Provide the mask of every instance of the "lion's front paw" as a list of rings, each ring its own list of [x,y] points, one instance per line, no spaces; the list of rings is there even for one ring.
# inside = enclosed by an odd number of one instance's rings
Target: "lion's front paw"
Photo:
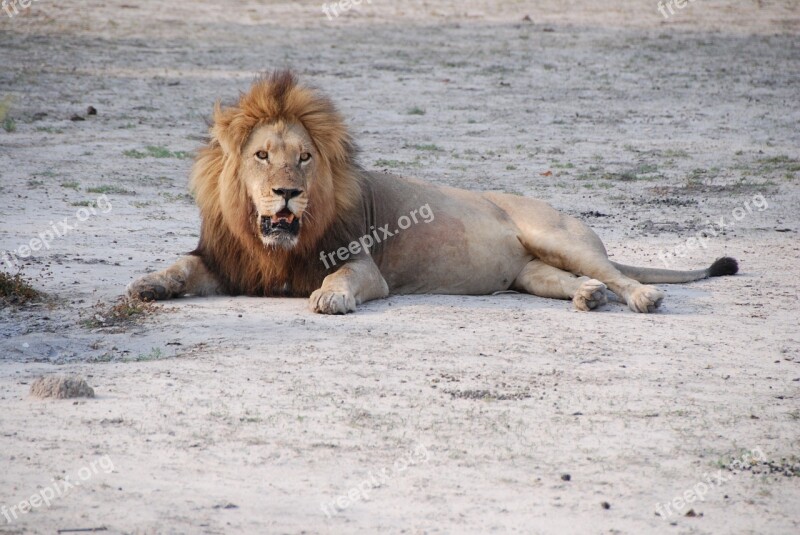
[[[661,304],[665,295],[653,286],[640,286],[631,292],[627,298],[627,303],[630,309],[636,312],[645,313],[649,313],[654,312]]]
[[[149,301],[171,299],[176,293],[176,281],[170,279],[159,273],[153,273],[142,277],[130,283],[126,290],[129,297]]]
[[[350,293],[326,291],[319,289],[310,294],[309,307],[313,312],[325,314],[344,314],[355,311],[356,307],[356,302],[354,296]]]
[[[583,311],[587,311],[592,310],[602,305],[607,303],[607,288],[605,284],[598,280],[594,279],[590,279],[583,282],[573,297],[572,301],[576,309]]]

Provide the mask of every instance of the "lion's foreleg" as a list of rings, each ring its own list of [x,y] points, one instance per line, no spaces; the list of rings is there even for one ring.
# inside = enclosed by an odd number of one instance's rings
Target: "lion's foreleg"
[[[164,300],[186,295],[196,295],[201,296],[218,294],[221,289],[218,280],[208,269],[200,257],[194,256],[186,256],[165,270],[143,276],[129,284],[127,290],[128,296],[146,300]]]
[[[361,254],[345,264],[335,272],[327,276],[323,281],[322,286],[310,295],[309,306],[312,311],[325,314],[344,314],[355,311],[356,305],[375,299],[383,298],[388,295],[388,285],[371,257],[365,254]]]

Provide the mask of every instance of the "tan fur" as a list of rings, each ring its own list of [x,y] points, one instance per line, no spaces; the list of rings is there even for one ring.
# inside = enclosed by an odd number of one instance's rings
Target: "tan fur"
[[[685,271],[643,269],[611,263],[598,236],[582,222],[559,212],[542,201],[505,194],[471,192],[365,171],[356,163],[356,149],[342,118],[329,100],[314,89],[300,85],[289,72],[279,72],[257,81],[232,107],[216,104],[210,142],[199,153],[190,180],[202,216],[201,237],[196,251],[165,270],[142,277],[129,285],[129,294],[147,299],[166,299],[183,295],[243,294],[258,296],[310,296],[309,305],[314,312],[334,314],[352,312],[358,304],[394,293],[486,294],[511,289],[551,298],[572,299],[578,310],[590,310],[605,304],[607,287],[637,312],[653,312],[664,298],[657,288],[640,283],[686,281],[735,272],[735,261],[728,259],[705,270]],[[429,212],[430,218],[404,229],[363,250],[356,250],[341,262],[328,265],[334,251],[344,251],[363,235],[377,235],[377,228],[395,229],[402,217]],[[291,232],[274,232],[274,224],[296,224]]]

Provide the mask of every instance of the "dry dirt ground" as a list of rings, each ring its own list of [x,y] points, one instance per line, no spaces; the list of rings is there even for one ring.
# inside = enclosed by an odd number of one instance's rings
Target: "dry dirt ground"
[[[0,176],[0,250],[18,251],[59,221],[75,227],[20,262],[46,301],[0,309],[0,533],[53,533],[59,529],[107,527],[107,533],[799,533],[800,527],[800,328],[798,315],[800,231],[800,9],[796,1],[696,1],[664,19],[654,1],[452,1],[373,0],[328,21],[320,2],[148,1],[39,2],[11,19],[0,11]],[[710,224],[715,235],[667,260],[677,268],[699,267],[726,253],[742,263],[739,276],[664,288],[668,296],[659,314],[637,315],[615,302],[594,313],[578,313],[569,303],[513,294],[479,297],[409,296],[369,303],[347,318],[312,315],[302,299],[211,298],[174,300],[120,323],[107,312],[132,277],[164,267],[197,243],[199,220],[186,186],[192,151],[200,144],[214,99],[233,99],[259,71],[287,66],[331,94],[349,120],[367,166],[422,177],[435,183],[536,196],[588,221],[604,239],[615,260],[654,266]],[[81,374],[97,394],[92,400],[42,400],[29,396],[30,385],[40,374]],[[20,503],[36,495],[31,512],[20,512]]]

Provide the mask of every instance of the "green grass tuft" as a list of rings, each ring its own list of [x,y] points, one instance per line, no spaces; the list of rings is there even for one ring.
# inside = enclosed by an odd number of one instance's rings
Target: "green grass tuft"
[[[428,151],[443,151],[438,145],[434,144],[416,144],[414,145],[410,145],[410,148],[413,148],[417,150]],[[408,145],[405,147],[409,147]]]
[[[85,190],[89,193],[104,194],[131,195],[136,195],[136,191],[127,190],[121,187],[114,185],[102,185],[100,186],[90,187]]]
[[[71,189],[78,191],[80,186],[79,182],[73,181],[66,181],[68,182],[63,182],[61,183],[61,187]]]
[[[382,168],[397,168],[402,166],[404,163],[397,160],[392,160],[380,159],[375,162],[375,166]]]
[[[144,151],[135,150],[128,150],[123,152],[124,156],[137,159],[150,158],[170,158],[185,159],[190,157],[190,153],[183,151],[176,151],[174,152],[164,147],[154,146],[147,146]]]

